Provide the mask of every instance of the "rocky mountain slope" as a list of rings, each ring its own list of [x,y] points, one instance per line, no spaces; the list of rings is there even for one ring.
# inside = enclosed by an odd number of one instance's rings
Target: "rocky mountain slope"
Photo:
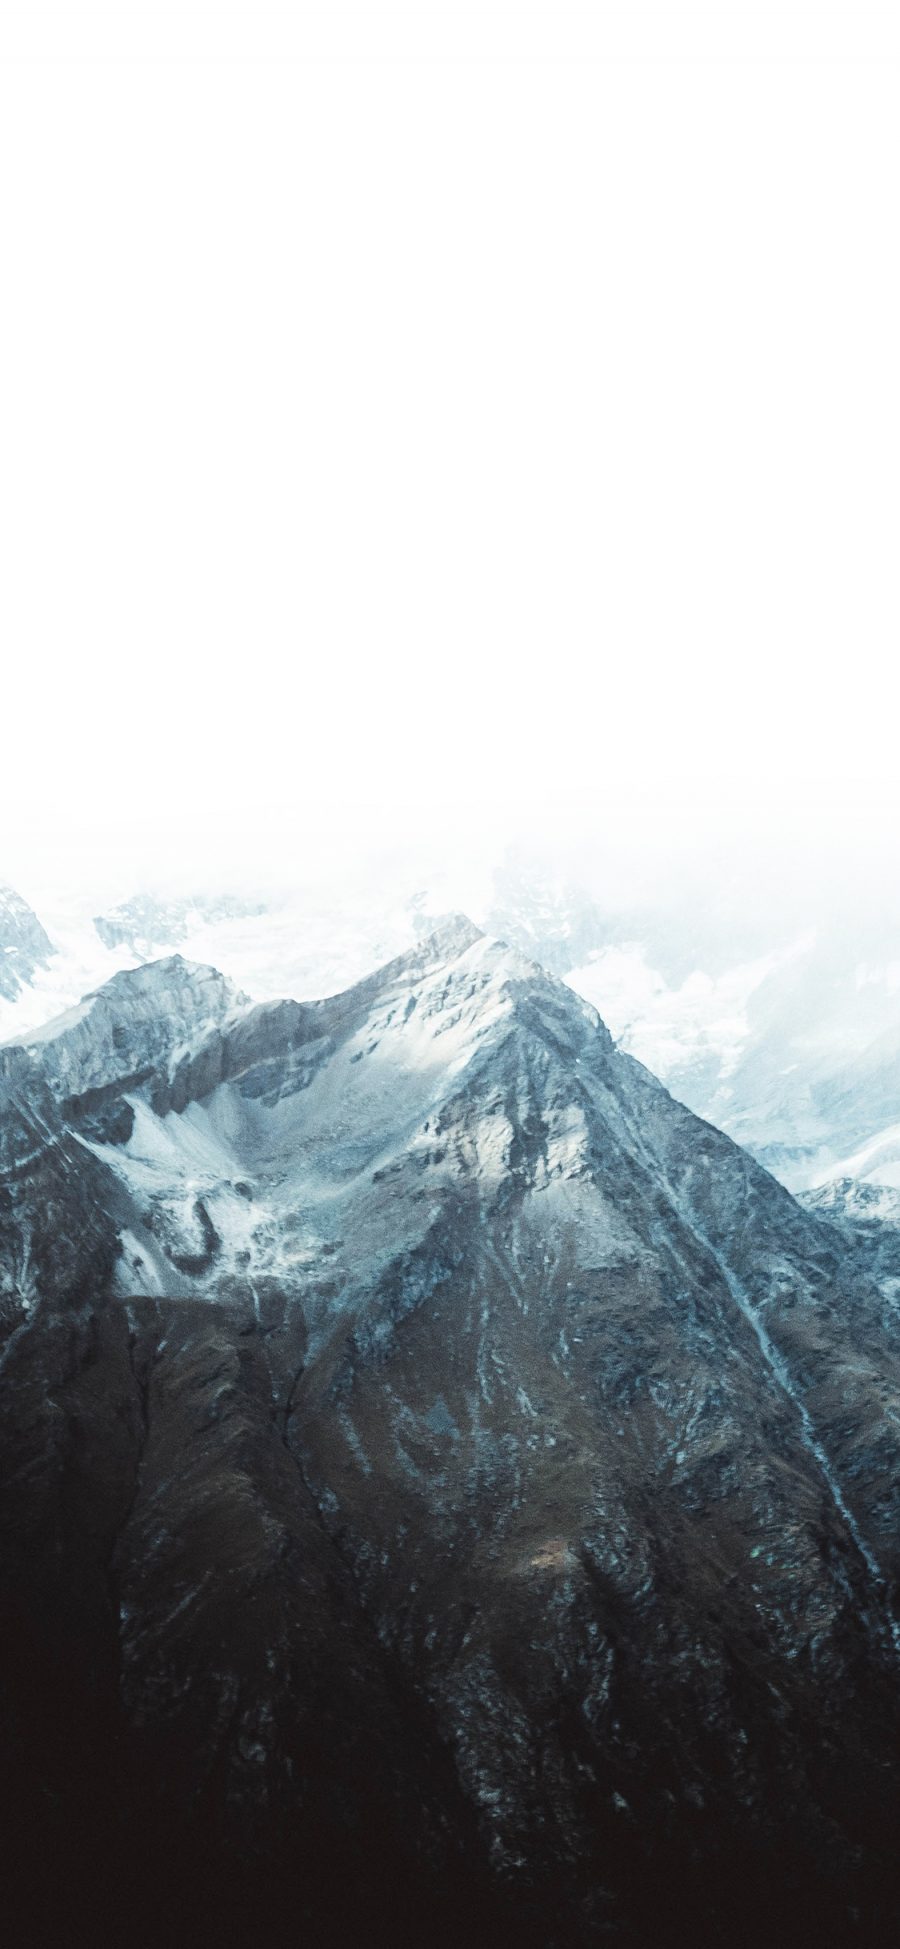
[[[900,944],[888,910],[837,925],[832,918],[760,916],[739,886],[699,905],[610,907],[575,886],[564,886],[521,868],[497,873],[487,925],[558,973],[598,1008],[623,1047],[646,1063],[687,1106],[727,1131],[795,1191],[847,1173],[882,1183],[900,1183]]]
[[[0,1053],[0,1456],[8,1853],[33,1934],[86,1923],[113,1940],[509,1943],[889,1941],[897,1920],[900,1382],[894,1288],[865,1242],[799,1204],[729,1139],[685,1110],[613,1041],[591,1006],[514,950],[454,920],[390,965],[335,999],[251,1005],[217,974],[174,958],[118,977],[71,1015]]]
[[[47,965],[53,952],[52,944],[37,916],[20,896],[11,888],[0,885],[0,999],[13,1002],[23,989],[32,982],[37,971]]]

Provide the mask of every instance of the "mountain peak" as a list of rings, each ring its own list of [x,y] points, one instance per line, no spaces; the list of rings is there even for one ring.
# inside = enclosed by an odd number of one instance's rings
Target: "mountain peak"
[[[0,883],[0,998],[13,1001],[24,986],[32,981],[37,970],[47,966],[54,952],[53,945],[37,916],[22,897],[10,886]]]
[[[477,942],[485,938],[483,931],[463,912],[451,912],[439,919],[429,932],[421,937],[416,944],[375,973],[374,979],[406,971],[413,977],[417,977],[426,971],[443,963],[450,964],[464,954]]]
[[[81,1095],[88,1090],[120,1084],[156,1065],[166,1068],[189,1046],[195,1046],[211,1032],[250,1007],[249,998],[214,967],[191,962],[177,954],[118,972],[72,1009],[17,1039],[39,1062],[46,1079],[59,1096]]]
[[[223,997],[227,994],[233,1006],[241,1006],[249,999],[231,980],[212,964],[193,961],[176,952],[141,963],[131,968],[119,970],[85,997],[85,1001],[133,997],[147,993],[157,994],[168,985],[199,987],[218,990]]]

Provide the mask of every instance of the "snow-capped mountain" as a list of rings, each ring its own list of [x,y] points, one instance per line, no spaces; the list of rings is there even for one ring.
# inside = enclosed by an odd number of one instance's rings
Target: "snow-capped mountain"
[[[340,990],[413,944],[439,915],[442,906],[404,882],[385,886],[353,883],[323,892],[308,888],[264,900],[224,896],[167,899],[141,894],[94,918],[83,902],[52,905],[44,915],[54,951],[52,963],[41,965],[9,1001],[0,1001],[0,1040],[14,1038],[49,1021],[118,972],[177,951],[188,960],[213,964],[259,1000],[289,996],[302,999]]]
[[[479,925],[527,954],[596,1005],[622,1047],[642,1060],[692,1109],[729,1132],[795,1190],[846,1175],[884,1183],[900,1182],[900,951],[889,933],[843,941],[826,928],[765,926],[742,915],[739,902],[676,913],[648,906],[616,907],[522,862],[507,862],[482,875],[470,907]],[[138,896],[98,918],[47,926],[55,951],[0,1007],[0,1035],[10,1037],[39,1025],[123,968],[179,949],[188,960],[213,963],[256,1000],[305,999],[339,991],[412,946],[452,905],[459,878],[443,872],[422,888],[400,866],[383,876],[260,899],[225,895],[172,899]]]
[[[839,1177],[828,1181],[819,1188],[800,1193],[799,1202],[838,1230],[851,1246],[862,1246],[866,1260],[890,1303],[896,1305],[900,1296],[900,1191],[882,1183],[848,1177]]]
[[[886,1184],[900,1184],[900,939],[890,929],[837,931],[827,925],[767,931],[731,908],[671,913],[647,907],[613,911],[574,886],[565,888],[522,870],[499,875],[488,925],[558,973],[598,1007],[621,1046],[647,1064],[685,1104],[734,1136],[794,1190],[848,1175]]]
[[[183,943],[199,930],[219,924],[263,915],[266,911],[264,903],[242,900],[229,896],[161,901],[148,895],[138,895],[95,917],[93,924],[103,945],[109,948],[127,947],[139,962],[155,958],[164,950]]]
[[[117,976],[77,1011],[0,1050],[3,1677],[10,1690],[11,1861],[27,1875],[39,1914],[84,1915],[101,1884],[109,1939],[170,1940],[162,1859],[179,1875],[193,1938],[286,1940],[285,1916],[323,1943],[366,1939],[562,1943],[762,1940],[775,1906],[786,1936],[873,1939],[896,1894],[900,1390],[895,1283],[865,1236],[803,1208],[747,1154],[672,1098],[569,986],[464,919],[451,919],[395,960],[329,1000],[251,1003],[218,974],[175,957]],[[79,1798],[79,1752],[95,1758],[90,1804]]]
[[[13,1001],[33,981],[37,972],[48,965],[53,953],[53,946],[37,916],[26,903],[12,888],[0,885],[0,1000]]]

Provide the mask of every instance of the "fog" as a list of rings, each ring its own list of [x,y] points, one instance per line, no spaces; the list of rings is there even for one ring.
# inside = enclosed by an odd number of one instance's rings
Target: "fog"
[[[886,20],[876,9],[606,9],[600,26],[581,9],[306,9],[292,25],[278,10],[43,8],[10,14],[1,78],[3,305],[2,875],[36,900],[49,888],[90,905],[145,887],[324,886],[403,873],[481,872],[512,843],[613,901],[708,902],[795,919],[826,910],[875,925],[897,882],[896,696],[900,289],[895,237],[900,131]]]

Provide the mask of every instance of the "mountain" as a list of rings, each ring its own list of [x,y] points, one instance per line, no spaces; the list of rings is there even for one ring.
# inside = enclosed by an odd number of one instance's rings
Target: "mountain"
[[[178,951],[188,960],[212,963],[260,1000],[290,995],[303,999],[345,988],[411,946],[436,923],[438,912],[427,893],[414,894],[409,884],[387,887],[381,882],[343,884],[325,897],[310,889],[266,899],[197,894],[187,898],[138,894],[92,919],[83,901],[56,900],[45,915],[53,953],[52,964],[37,966],[9,1000],[0,1000],[0,1041],[26,1035],[78,1003],[87,991],[100,987],[116,973]]]
[[[830,1180],[818,1188],[799,1194],[799,1202],[806,1208],[820,1213],[840,1222],[886,1225],[900,1227],[900,1190],[869,1181],[845,1177]]]
[[[182,944],[199,928],[263,915],[266,907],[261,903],[227,897],[160,900],[147,895],[137,895],[93,919],[94,926],[103,945],[109,948],[125,945],[140,961],[152,959],[163,949]]]
[[[36,915],[12,888],[0,885],[0,999],[14,1001],[23,988],[32,982],[37,971],[47,966],[53,952],[52,944]]]
[[[874,1273],[886,1298],[895,1306],[900,1293],[900,1191],[877,1182],[843,1177],[828,1181],[819,1188],[798,1194],[800,1203],[834,1226],[848,1247],[860,1250],[870,1272]]]
[[[598,1007],[622,1046],[649,1065],[688,1106],[732,1135],[795,1191],[850,1174],[886,1185],[900,1182],[900,945],[889,917],[837,930],[833,925],[752,920],[740,898],[705,900],[701,911],[635,902],[631,907],[599,902],[578,885],[565,885],[520,863],[497,872],[487,925],[550,967]]]
[[[35,1940],[85,1927],[110,1940],[185,1942],[485,1941],[534,1945],[888,1941],[897,1924],[900,1379],[894,1287],[865,1238],[808,1209],[616,1046],[592,1006],[520,953],[457,917],[351,989],[324,1001],[251,1004],[213,971],[173,958],[116,977],[72,1015],[0,1051],[0,1452],[7,1862]]]
[[[222,894],[183,898],[136,895],[85,925],[58,914],[49,927],[57,953],[0,1005],[0,1037],[30,1031],[126,966],[179,950],[190,960],[214,963],[259,1001],[289,995],[303,1001],[347,987],[412,946],[453,909],[454,884],[467,879],[466,900],[479,924],[562,978],[597,1007],[621,1046],[649,1066],[690,1109],[724,1129],[795,1191],[845,1174],[890,1183],[900,1167],[900,949],[887,922],[836,932],[799,919],[751,918],[740,889],[673,910],[662,902],[600,900],[584,888],[513,856],[460,876],[442,868],[417,888],[401,861],[318,889],[312,885],[265,899]]]

